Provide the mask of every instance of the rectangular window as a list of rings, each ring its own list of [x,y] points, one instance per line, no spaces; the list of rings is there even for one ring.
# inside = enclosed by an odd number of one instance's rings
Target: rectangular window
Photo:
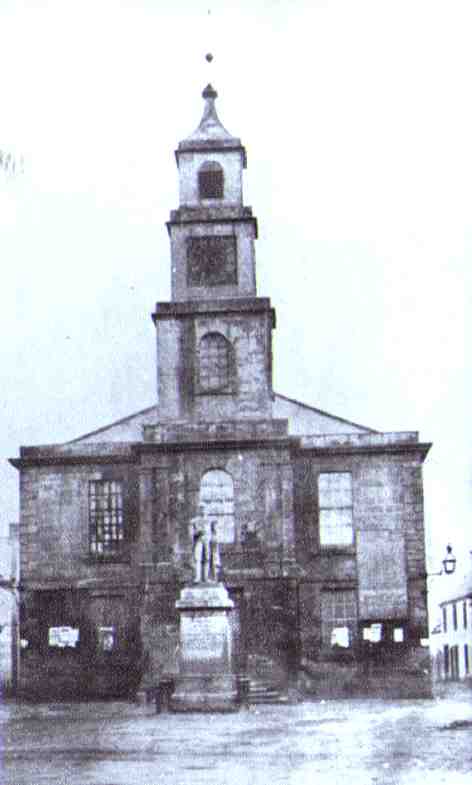
[[[452,606],[453,626],[454,630],[458,630],[457,608],[457,607],[456,603],[453,603]]]
[[[464,644],[464,660],[465,674],[468,675],[470,671],[469,658],[469,653],[468,644]]]
[[[89,514],[90,536],[90,551],[93,556],[105,557],[117,554],[121,551],[124,539],[123,516],[123,504],[122,485],[120,481],[99,480],[89,482]]]
[[[318,476],[319,519],[320,541],[321,546],[348,546],[353,544],[353,516],[352,493],[352,478],[349,472],[341,473],[323,473]]]
[[[465,599],[463,602],[463,625],[464,629],[467,629],[467,602]]]
[[[443,632],[446,633],[447,631],[447,606],[445,606],[442,608],[443,628]]]
[[[357,626],[357,615],[356,592],[348,590],[322,591],[321,598],[322,642],[324,648],[338,651],[351,648],[355,637]]]

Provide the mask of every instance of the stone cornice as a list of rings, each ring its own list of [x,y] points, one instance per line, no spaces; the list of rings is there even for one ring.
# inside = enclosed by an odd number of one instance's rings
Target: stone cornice
[[[17,469],[24,469],[39,466],[54,466],[115,464],[139,464],[141,454],[194,452],[205,450],[223,451],[228,450],[267,450],[271,449],[290,450],[296,455],[327,457],[377,455],[419,455],[422,461],[425,460],[432,443],[391,443],[382,445],[315,447],[303,447],[300,443],[300,438],[295,436],[279,437],[266,436],[261,438],[238,438],[216,439],[203,438],[190,441],[181,441],[134,443],[129,445],[129,453],[125,455],[111,452],[99,454],[71,453],[51,452],[47,453],[45,449],[26,448],[22,457],[9,459],[10,464]]]
[[[204,219],[200,217],[190,218],[186,218],[183,220],[169,220],[166,225],[169,236],[170,236],[171,226],[179,226],[193,224],[211,224],[215,223],[220,224],[233,224],[252,223],[254,226],[255,234],[255,238],[258,239],[258,225],[257,218],[248,216],[234,218],[215,215],[214,217]]]
[[[419,453],[423,461],[426,457],[433,443],[424,443],[414,442],[410,443],[400,442],[395,444],[395,443],[372,445],[346,445],[319,447],[310,447],[301,445],[299,448],[299,453],[324,456],[353,455],[384,454],[410,454]]]
[[[291,449],[295,446],[298,446],[298,437],[288,437],[282,438],[279,437],[273,438],[268,437],[264,438],[244,439],[219,439],[217,440],[201,439],[190,442],[185,441],[165,442],[153,442],[143,443],[136,446],[137,452],[149,454],[155,452],[191,452],[205,450],[228,450],[279,449]]]
[[[99,455],[62,453],[29,455],[18,458],[10,458],[9,462],[14,468],[19,469],[31,468],[38,466],[86,465],[107,464],[131,464],[136,463],[138,459],[137,455],[134,452],[127,456],[116,454]]]
[[[214,140],[194,140],[181,142],[178,147],[174,152],[177,165],[179,165],[179,159],[182,154],[191,153],[199,153],[207,151],[226,152],[238,152],[242,155],[243,168],[247,168],[247,156],[245,148],[241,143],[239,139],[235,138],[226,140],[222,139]]]
[[[272,325],[275,329],[276,323],[275,310],[271,306],[270,299],[263,297],[245,297],[241,298],[226,298],[219,300],[214,299],[177,301],[156,303],[156,311],[151,315],[155,324],[159,320],[181,318],[193,318],[197,316],[208,316],[213,315],[270,313],[272,320]]]

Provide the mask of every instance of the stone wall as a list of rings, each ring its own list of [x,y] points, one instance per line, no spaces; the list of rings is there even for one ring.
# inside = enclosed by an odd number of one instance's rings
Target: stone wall
[[[362,623],[397,623],[405,627],[405,646],[396,648],[394,655],[406,670],[412,667],[406,650],[413,654],[426,627],[421,452],[342,452],[299,449],[293,439],[284,438],[276,430],[272,438],[261,433],[256,442],[251,428],[241,440],[149,442],[126,449],[121,445],[107,450],[99,461],[97,444],[82,457],[69,450],[61,457],[52,450],[23,451],[24,466],[21,471],[21,555],[27,619],[33,620],[38,593],[74,588],[85,593],[81,607],[83,628],[92,630],[115,619],[124,640],[134,624],[134,659],[141,657],[148,684],[174,668],[178,618],[174,606],[182,585],[191,578],[191,544],[188,524],[198,507],[201,481],[206,472],[219,469],[231,475],[234,491],[235,542],[222,544],[223,580],[236,598],[235,628],[240,629],[238,668],[253,657],[270,657],[276,668],[295,669],[298,657],[320,665],[334,682],[338,669],[363,664]],[[128,534],[123,562],[99,563],[89,556],[88,486],[91,479],[122,479]],[[358,535],[351,545],[341,548],[319,547],[317,475],[329,471],[352,473],[354,527]],[[338,661],[323,650],[321,638],[323,591],[349,590],[358,596],[358,625],[352,650]],[[34,647],[23,655],[25,664],[23,680],[52,677],[62,662],[69,662],[71,685],[89,684],[98,694],[116,693],[117,685],[107,680],[105,662],[94,663],[89,651],[83,660],[54,653],[48,670]],[[376,576],[363,572],[362,558],[376,552],[376,537],[389,570]],[[129,659],[132,648],[124,649],[114,671],[131,688],[137,677]],[[366,613],[361,594],[370,591],[375,611]],[[389,561],[385,547],[389,542],[396,548]],[[399,611],[391,607],[395,589]],[[41,626],[49,621],[36,617]],[[92,632],[87,645],[94,646]]]

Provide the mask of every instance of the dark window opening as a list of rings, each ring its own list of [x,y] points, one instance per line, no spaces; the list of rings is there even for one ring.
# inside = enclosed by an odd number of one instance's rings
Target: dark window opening
[[[217,162],[206,162],[200,169],[198,173],[198,181],[199,195],[200,199],[222,199],[224,195],[224,173],[222,168]]]
[[[458,628],[457,609],[457,607],[456,603],[453,603],[452,608],[453,622],[453,626],[454,630],[457,630]]]

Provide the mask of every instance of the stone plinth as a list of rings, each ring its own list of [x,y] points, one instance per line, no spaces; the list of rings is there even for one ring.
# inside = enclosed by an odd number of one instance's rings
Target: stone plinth
[[[234,605],[223,585],[215,583],[205,583],[184,588],[176,605],[180,617],[179,674],[176,680],[176,688],[171,700],[171,710],[176,711],[231,711],[237,709],[235,679],[232,673],[231,650],[231,631],[229,621],[229,615]]]

